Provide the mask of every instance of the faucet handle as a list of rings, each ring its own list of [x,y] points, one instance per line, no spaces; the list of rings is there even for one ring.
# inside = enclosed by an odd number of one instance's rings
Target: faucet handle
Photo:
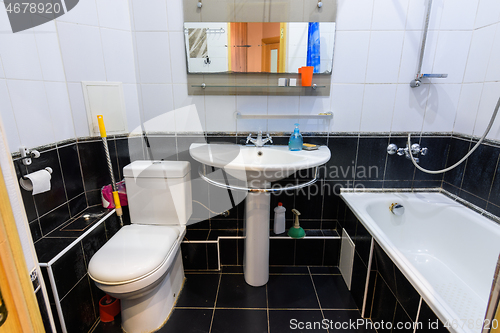
[[[272,138],[269,133],[267,133],[267,136],[268,142],[274,143],[273,142]]]
[[[246,139],[246,144],[248,144],[252,138],[252,133],[249,133],[249,134]]]

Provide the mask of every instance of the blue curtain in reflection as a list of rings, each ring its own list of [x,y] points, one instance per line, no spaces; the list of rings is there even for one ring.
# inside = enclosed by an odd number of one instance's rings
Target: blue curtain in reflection
[[[314,66],[314,73],[320,73],[320,39],[319,22],[309,22],[308,31],[308,37],[307,60],[307,66]]]

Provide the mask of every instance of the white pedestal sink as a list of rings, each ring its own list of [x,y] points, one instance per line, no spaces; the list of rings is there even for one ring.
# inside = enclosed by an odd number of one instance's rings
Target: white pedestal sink
[[[212,185],[248,192],[245,204],[245,231],[244,270],[245,281],[251,286],[261,286],[267,283],[269,275],[269,237],[270,193],[277,189],[270,189],[271,182],[286,178],[299,170],[317,167],[327,162],[331,157],[330,151],[325,145],[314,151],[289,151],[287,146],[268,146],[260,147],[223,144],[191,144],[190,153],[195,160],[208,166],[220,168],[226,172],[235,181],[229,182],[225,179],[213,179],[202,173],[199,175]],[[293,186],[293,189],[308,186],[315,182],[316,178],[308,182]]]

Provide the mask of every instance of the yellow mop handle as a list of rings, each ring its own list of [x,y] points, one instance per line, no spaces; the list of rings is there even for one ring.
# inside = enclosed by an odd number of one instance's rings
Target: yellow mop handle
[[[120,201],[118,192],[116,188],[116,184],[114,182],[114,178],[112,174],[111,175],[112,179],[113,197],[115,205],[115,209],[117,214],[117,216],[122,216],[123,214]],[[106,137],[107,138],[103,117],[102,115],[98,115],[97,117],[101,137],[101,139],[102,137],[104,142]],[[106,150],[108,150],[107,145],[107,141],[105,144]],[[110,167],[110,173],[112,172],[111,165]],[[109,166],[111,162],[112,161],[108,161]],[[105,154],[109,155],[109,151]]]
[[[101,136],[101,138],[106,138],[107,136],[104,123],[103,116],[101,115],[99,115],[97,116],[99,128]]]

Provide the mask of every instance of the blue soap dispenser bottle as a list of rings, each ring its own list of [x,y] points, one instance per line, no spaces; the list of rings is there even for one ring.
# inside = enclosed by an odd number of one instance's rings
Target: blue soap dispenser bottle
[[[299,131],[299,124],[297,123],[296,122],[294,131],[291,136],[288,143],[290,152],[291,151],[298,151],[302,150],[303,142],[303,138]]]

